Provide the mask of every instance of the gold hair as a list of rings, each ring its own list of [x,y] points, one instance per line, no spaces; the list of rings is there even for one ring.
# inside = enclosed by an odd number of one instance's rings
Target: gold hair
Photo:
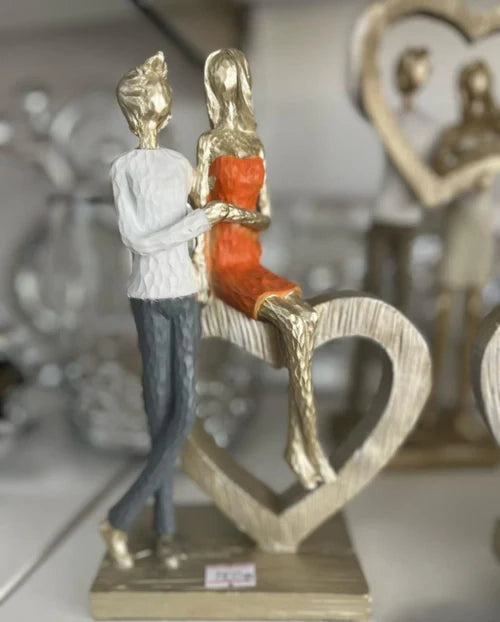
[[[463,116],[466,118],[476,117],[495,113],[495,106],[491,89],[492,81],[491,71],[487,64],[481,60],[476,60],[464,66],[460,72],[459,77],[459,86],[462,103]],[[473,78],[479,73],[483,73],[487,81],[488,87],[485,93],[478,93],[474,91]]]
[[[224,48],[213,52],[208,56],[205,63],[204,78],[208,113],[213,127],[218,127],[222,119],[222,110],[231,104],[235,106],[239,130],[254,131],[256,127],[253,109],[251,86],[251,76],[247,60],[244,54],[239,50],[231,48]],[[235,69],[237,78],[236,92],[234,102],[227,101],[217,87],[215,75],[222,61],[229,61]]]
[[[119,81],[116,90],[116,94],[119,105],[129,125],[130,129],[134,134],[139,135],[141,129],[141,121],[147,113],[149,107],[148,90],[148,85],[155,81],[161,81],[165,83],[169,97],[171,99],[171,89],[167,81],[168,70],[166,62],[164,58],[163,52],[159,51],[153,56],[147,59],[143,64],[128,71]],[[170,118],[170,112],[167,117],[163,122],[162,126],[166,124]]]
[[[401,93],[405,95],[411,95],[422,85],[421,81],[417,80],[414,75],[413,70],[415,64],[429,60],[429,52],[426,48],[420,47],[409,47],[401,55],[398,61],[396,71],[396,77],[397,85]]]

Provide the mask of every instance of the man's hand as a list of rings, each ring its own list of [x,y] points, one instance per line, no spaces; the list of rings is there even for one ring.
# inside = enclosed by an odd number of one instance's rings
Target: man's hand
[[[229,209],[228,205],[224,202],[220,201],[211,201],[205,205],[204,210],[205,214],[210,225],[212,226],[217,223],[224,219],[229,213]]]

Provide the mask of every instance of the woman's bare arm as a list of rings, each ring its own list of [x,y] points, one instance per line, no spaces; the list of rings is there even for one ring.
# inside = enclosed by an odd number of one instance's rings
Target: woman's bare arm
[[[266,224],[264,228],[266,228],[269,226],[271,219],[271,206],[270,197],[268,189],[267,178],[267,168],[265,154],[262,146],[259,154],[264,164],[265,171],[265,175],[263,185],[260,192],[258,202],[258,210],[261,215],[265,218]]]
[[[201,208],[207,203],[210,192],[209,175],[210,159],[210,143],[207,135],[203,135],[199,137],[197,153],[197,167],[194,171],[191,189],[189,197],[191,205],[195,208]]]
[[[226,221],[239,224],[244,225],[256,230],[264,230],[269,224],[269,219],[258,211],[254,211],[228,204],[228,212],[224,219]]]
[[[207,134],[200,136],[198,143],[197,156],[197,167],[194,172],[191,190],[189,200],[193,208],[197,209],[201,208],[207,203],[210,193],[210,188],[208,175],[210,164],[210,141]],[[199,289],[198,294],[199,302],[206,303],[208,300],[210,289],[208,278],[205,254],[205,235],[202,235],[197,238],[197,242],[192,257],[193,264],[197,273]]]

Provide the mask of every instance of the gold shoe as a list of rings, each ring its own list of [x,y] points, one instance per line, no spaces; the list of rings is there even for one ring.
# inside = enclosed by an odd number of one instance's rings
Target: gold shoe
[[[175,570],[179,568],[181,562],[187,559],[187,555],[181,544],[176,540],[174,536],[168,535],[160,535],[157,540],[156,553],[159,560],[161,560],[164,565],[170,569]]]
[[[122,570],[131,569],[134,565],[134,561],[128,549],[128,538],[127,533],[121,530],[113,528],[109,521],[105,520],[101,522],[99,527],[100,533],[106,545],[108,553],[116,566]]]
[[[312,490],[318,487],[322,482],[321,476],[315,471],[305,452],[301,447],[300,451],[295,445],[287,446],[285,454],[285,460],[296,475],[303,487],[308,490]]]
[[[331,465],[330,462],[323,452],[323,451],[319,446],[312,461],[316,464],[322,479],[322,482],[326,484],[334,482],[337,478],[337,474]]]

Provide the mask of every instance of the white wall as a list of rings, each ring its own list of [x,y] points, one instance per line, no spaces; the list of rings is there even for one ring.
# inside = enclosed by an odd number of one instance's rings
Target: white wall
[[[309,0],[305,2],[258,2],[252,25],[251,67],[253,72],[256,110],[262,136],[267,147],[271,184],[274,189],[346,196],[371,196],[376,190],[382,168],[382,155],[378,139],[367,123],[360,118],[349,99],[345,85],[348,50],[353,24],[368,2],[364,0]],[[455,31],[426,18],[416,18],[392,27],[383,46],[382,57],[387,87],[391,89],[390,78],[393,61],[407,45],[427,45],[432,50],[435,68],[431,81],[421,96],[421,103],[428,113],[440,120],[451,120],[457,111],[454,84],[457,67],[467,59],[483,56],[491,61],[493,72],[497,74],[500,63],[500,35],[475,45],[472,50],[468,49]],[[493,6],[493,1],[470,1],[474,8]],[[392,102],[397,101],[391,92]]]
[[[109,19],[131,15],[135,10],[127,0],[10,0],[3,0],[0,4],[0,30],[5,30],[15,28],[40,27],[62,25],[76,25],[86,22],[90,23],[98,20]]]

